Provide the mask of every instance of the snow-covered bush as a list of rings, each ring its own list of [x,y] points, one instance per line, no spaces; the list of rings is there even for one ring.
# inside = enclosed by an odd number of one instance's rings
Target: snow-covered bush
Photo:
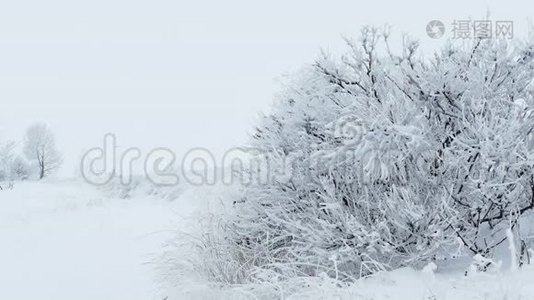
[[[30,166],[27,160],[21,156],[20,155],[15,157],[11,163],[11,173],[14,179],[23,180],[24,180],[28,179],[31,173]]]
[[[15,154],[14,153],[15,143],[11,142],[6,142],[8,143],[0,144],[0,181],[12,180],[12,165],[14,158]]]
[[[534,106],[532,83],[534,76],[534,47],[531,43],[510,47],[507,43],[481,39],[469,50],[447,48],[432,62],[432,67],[420,71],[425,81],[410,85],[410,92],[419,94],[428,112],[434,139],[440,143],[434,171],[454,203],[447,215],[450,223],[449,227],[472,253],[486,255],[506,239],[505,229],[516,226],[519,217],[534,208],[534,183],[532,170],[534,117],[532,113]]]
[[[449,45],[429,60],[416,57],[417,43],[406,39],[402,56],[389,52],[388,35],[366,27],[359,41],[347,41],[349,52],[337,60],[325,53],[317,62],[294,77],[280,97],[271,114],[265,117],[253,137],[253,147],[261,150],[272,175],[269,181],[250,184],[235,202],[235,217],[229,223],[226,238],[247,265],[287,276],[315,276],[323,273],[339,279],[353,279],[385,269],[416,265],[445,256],[450,248],[459,244],[467,251],[485,256],[506,239],[505,229],[516,226],[518,218],[534,208],[533,137],[534,122],[533,108],[534,48],[532,44],[511,44],[497,40],[476,40],[473,45]]]
[[[16,143],[14,142],[10,141],[0,145],[0,181],[24,180],[28,178],[30,171],[28,163],[21,155],[16,153]]]

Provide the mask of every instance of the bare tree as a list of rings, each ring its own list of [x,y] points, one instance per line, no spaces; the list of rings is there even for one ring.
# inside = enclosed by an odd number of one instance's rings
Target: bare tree
[[[27,129],[24,144],[24,151],[29,160],[37,164],[39,175],[39,180],[47,176],[59,167],[62,161],[61,156],[56,147],[53,134],[47,125],[43,123],[37,123]]]

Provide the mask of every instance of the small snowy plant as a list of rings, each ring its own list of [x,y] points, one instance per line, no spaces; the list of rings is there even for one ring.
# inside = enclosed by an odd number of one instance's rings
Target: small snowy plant
[[[30,172],[29,167],[25,159],[20,154],[16,153],[16,143],[12,141],[9,141],[4,143],[0,143],[0,182],[5,181],[23,180],[27,179]]]
[[[494,249],[506,240],[506,229],[515,226],[518,219],[534,208],[533,138],[534,120],[534,100],[531,82],[534,77],[534,48],[532,44],[511,45],[503,40],[475,40],[472,45],[449,45],[429,60],[416,56],[418,44],[405,38],[401,56],[389,52],[388,35],[372,28],[364,28],[358,41],[347,40],[348,52],[338,60],[325,53],[314,65],[306,68],[291,80],[270,115],[264,117],[253,138],[253,146],[262,150],[262,157],[267,158],[272,180],[246,185],[242,198],[234,200],[235,217],[229,223],[226,239],[250,266],[285,276],[316,276],[324,273],[334,278],[350,280],[379,271],[405,266],[423,266],[430,261],[444,257],[459,241],[465,252],[488,258]]]

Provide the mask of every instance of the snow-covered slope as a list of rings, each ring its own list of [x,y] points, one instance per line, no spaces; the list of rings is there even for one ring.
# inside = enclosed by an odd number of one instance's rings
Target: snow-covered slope
[[[407,300],[420,299],[431,300],[472,299],[505,300],[534,299],[534,265],[513,272],[506,265],[489,273],[472,273],[465,277],[465,266],[440,266],[435,270],[429,267],[424,270],[401,269],[364,279],[349,287],[340,287],[323,278],[296,279],[290,283],[237,286],[221,286],[208,283],[194,275],[178,277],[172,284],[161,284],[162,254],[168,241],[180,236],[179,231],[190,231],[194,223],[217,202],[220,195],[217,189],[197,188],[188,187],[174,202],[151,196],[144,197],[138,196],[127,199],[111,198],[102,190],[78,181],[30,182],[16,183],[14,189],[0,192],[0,299],[19,300],[97,300],[126,300],[237,299],[329,299]],[[187,257],[186,253],[176,253],[175,257]],[[172,281],[172,276],[165,279]]]

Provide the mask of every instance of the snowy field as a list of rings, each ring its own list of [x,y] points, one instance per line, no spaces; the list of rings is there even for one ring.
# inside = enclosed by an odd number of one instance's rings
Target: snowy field
[[[159,299],[155,284],[154,262],[164,242],[170,238],[179,227],[178,221],[189,212],[188,206],[178,200],[171,202],[154,199],[114,199],[105,197],[93,187],[81,183],[65,181],[58,183],[35,183],[31,182],[16,184],[14,190],[0,192],[0,299],[129,299],[134,300]]]
[[[156,299],[285,299],[437,299],[486,299],[490,300],[534,299],[534,265],[513,272],[503,265],[500,269],[486,273],[472,273],[465,277],[465,266],[439,266],[435,272],[431,266],[423,270],[402,269],[361,280],[351,287],[342,287],[331,285],[327,279],[308,279],[290,286],[236,286],[221,288],[203,281],[194,275],[182,277],[173,283],[174,288],[163,288],[170,285],[161,283],[161,256],[166,244],[177,236],[177,232],[184,230],[199,216],[199,212],[207,209],[207,198],[218,198],[204,191],[205,197],[197,190],[189,190],[173,201],[137,196],[130,199],[111,198],[100,190],[76,181],[55,182],[28,182],[16,184],[14,189],[0,192],[0,299],[18,300],[107,299],[149,300]]]

